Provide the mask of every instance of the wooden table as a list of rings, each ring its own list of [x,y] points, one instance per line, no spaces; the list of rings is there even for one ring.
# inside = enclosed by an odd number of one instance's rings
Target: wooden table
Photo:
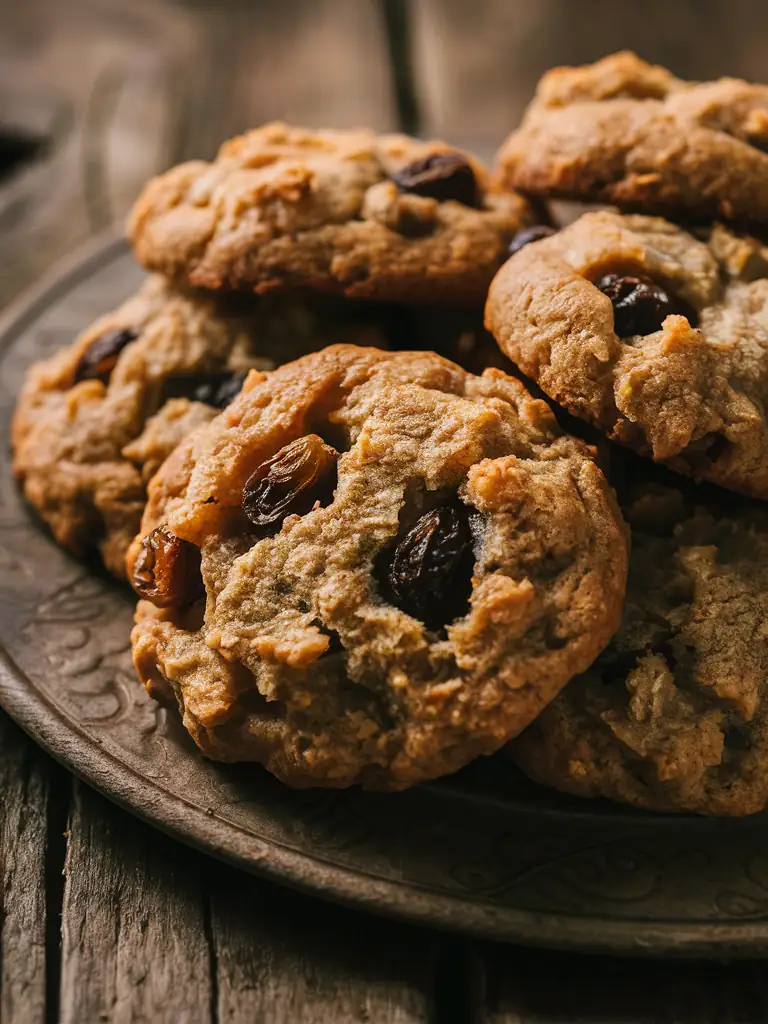
[[[489,154],[520,113],[539,73],[552,62],[586,60],[627,44],[687,75],[729,72],[761,77],[767,49],[764,6],[755,0],[726,3],[547,0],[542,4],[448,0],[231,0],[227,2],[152,0],[4,0],[0,5],[0,307],[88,236],[123,217],[142,181],[156,170],[190,156],[210,156],[222,138],[274,116],[311,124],[395,126],[445,135]],[[313,1022],[556,1024],[633,1022],[757,1024],[768,1020],[768,988],[764,964],[714,965],[610,961],[492,946],[375,919],[272,886],[222,866],[154,832],[68,776],[0,713],[0,1021],[4,1024]]]

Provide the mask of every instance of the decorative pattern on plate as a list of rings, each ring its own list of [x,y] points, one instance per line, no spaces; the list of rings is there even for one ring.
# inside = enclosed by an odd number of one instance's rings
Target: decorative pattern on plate
[[[64,343],[98,312],[117,303],[136,286],[138,275],[122,242],[103,241],[23,303],[0,330],[0,422],[5,433],[0,453],[0,639],[6,657],[0,667],[0,703],[51,751],[91,783],[166,830],[222,858],[344,901],[473,933],[538,944],[597,950],[753,955],[768,950],[768,817],[726,822],[657,816],[563,798],[533,787],[502,762],[475,764],[455,778],[397,795],[287,790],[253,765],[225,766],[205,763],[176,721],[149,699],[134,677],[127,645],[133,598],[103,575],[93,574],[58,550],[24,506],[10,478],[7,431],[13,397],[28,363]]]

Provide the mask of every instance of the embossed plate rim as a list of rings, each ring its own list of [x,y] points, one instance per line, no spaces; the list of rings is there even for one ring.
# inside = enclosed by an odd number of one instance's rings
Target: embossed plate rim
[[[392,917],[487,938],[553,948],[646,955],[673,954],[679,956],[760,956],[768,950],[768,925],[765,920],[733,923],[698,921],[687,925],[679,920],[616,919],[572,913],[543,913],[432,890],[414,881],[383,879],[374,871],[336,864],[306,850],[298,851],[274,839],[259,836],[164,789],[102,746],[97,734],[89,733],[87,726],[72,726],[62,711],[41,692],[4,649],[0,648],[0,704],[41,746],[84,781],[146,821],[187,844],[241,868],[329,899]],[[70,289],[87,279],[104,262],[125,256],[128,244],[112,229],[73,254],[12,305],[0,321],[0,353],[4,353],[22,333]],[[670,829],[670,818],[659,819],[658,828]],[[648,815],[638,819],[648,827]],[[615,818],[627,818],[623,810]]]

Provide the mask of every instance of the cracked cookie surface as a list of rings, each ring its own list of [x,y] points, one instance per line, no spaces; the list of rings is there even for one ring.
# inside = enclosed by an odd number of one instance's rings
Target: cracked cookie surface
[[[768,511],[762,504],[675,482],[671,474],[654,480],[641,470],[619,493],[632,531],[632,550],[625,608],[620,631],[592,667],[572,681],[508,751],[535,780],[583,797],[601,796],[651,809],[737,816],[762,811],[768,803],[768,776],[765,770],[768,740]]]
[[[481,304],[493,274],[504,259],[510,239],[532,216],[522,197],[499,190],[479,161],[440,142],[424,142],[400,135],[379,135],[367,130],[315,131],[274,122],[225,143],[213,164],[197,161],[180,165],[150,182],[135,205],[128,228],[138,259],[147,267],[189,284],[210,289],[233,288],[260,292],[305,290],[397,302]]]
[[[543,77],[521,125],[500,148],[498,159],[506,184],[529,195],[608,203],[626,210],[704,221],[716,219],[765,226],[768,218],[768,87],[730,78],[704,83],[682,81],[663,68],[649,64],[628,52],[611,55],[591,66],[554,68]]]
[[[431,352],[390,353],[347,346],[334,346],[276,370],[263,381],[252,377],[230,407],[176,450],[152,481],[142,527],[128,557],[140,600],[133,636],[134,662],[152,695],[177,701],[186,727],[207,756],[223,761],[256,760],[289,785],[397,789],[456,770],[475,757],[493,752],[528,723],[572,675],[589,664],[617,627],[626,573],[626,534],[611,491],[584,444],[560,432],[548,407],[498,369],[476,377]],[[196,602],[201,581],[208,598]]]
[[[768,430],[764,413],[768,403],[768,250],[756,239],[739,236],[719,225],[697,237],[662,219],[606,212],[588,213],[558,234],[525,247],[508,261],[491,284],[485,322],[506,354],[553,399],[576,416],[594,423],[613,439],[680,472],[758,497],[768,497]]]
[[[13,424],[14,471],[26,497],[50,527],[58,542],[79,556],[98,549],[109,571],[124,578],[126,550],[139,528],[149,478],[179,441],[216,414],[216,410],[237,392],[243,375],[251,368],[267,369],[330,341],[365,339],[385,343],[376,327],[348,324],[351,309],[251,299],[217,299],[178,291],[159,277],[150,277],[132,298],[87,329],[71,346],[31,368],[19,398]]]

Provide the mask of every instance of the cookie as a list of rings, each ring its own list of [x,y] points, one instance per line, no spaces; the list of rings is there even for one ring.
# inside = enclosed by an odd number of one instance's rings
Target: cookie
[[[609,437],[680,472],[758,497],[768,498],[768,433],[764,411],[768,406],[768,250],[755,239],[736,236],[720,225],[698,238],[662,219],[606,212],[589,213],[555,236],[524,246],[500,271],[490,289],[485,322],[506,354],[552,398],[571,413],[600,427]]]
[[[508,751],[532,778],[578,796],[604,797],[650,809],[718,815],[744,815],[763,810],[768,803],[768,511],[762,504],[676,483],[671,475],[654,482],[639,478],[622,497],[622,507],[632,528],[632,550],[624,616],[618,634],[589,671],[574,679]]]
[[[151,277],[132,298],[84,332],[71,347],[31,368],[19,399],[13,425],[14,470],[27,499],[48,524],[58,542],[79,556],[98,549],[108,569],[117,577],[125,577],[125,552],[139,528],[149,478],[181,439],[208,420],[237,393],[245,373],[251,368],[268,369],[328,341],[362,338],[385,343],[375,325],[352,324],[354,304],[329,303],[318,306],[248,298],[212,299],[196,294],[179,292],[159,277]]]
[[[138,259],[147,267],[190,285],[213,289],[243,289],[260,293],[304,290],[396,302],[482,304],[492,276],[505,257],[509,240],[531,215],[523,198],[499,190],[479,161],[440,142],[424,142],[400,135],[379,135],[367,130],[315,131],[274,122],[225,143],[213,164],[197,161],[181,165],[148,183],[130,218],[129,231]]]
[[[683,82],[663,68],[649,64],[624,51],[587,66],[555,68],[544,75],[520,127],[503,143],[497,159],[506,184],[531,196],[609,203],[625,210],[702,221],[717,219],[745,224],[768,225],[768,87],[728,78],[706,83]]]
[[[127,558],[140,600],[133,636],[134,661],[140,677],[154,697],[177,700],[185,726],[206,756],[220,761],[258,761],[289,785],[397,789],[453,771],[479,755],[491,753],[523,728],[571,676],[588,665],[617,628],[626,572],[626,535],[611,491],[584,444],[560,433],[546,404],[531,397],[519,382],[492,368],[478,378],[431,352],[391,353],[351,346],[334,346],[249,381],[230,407],[176,450],[151,482],[142,529]]]

